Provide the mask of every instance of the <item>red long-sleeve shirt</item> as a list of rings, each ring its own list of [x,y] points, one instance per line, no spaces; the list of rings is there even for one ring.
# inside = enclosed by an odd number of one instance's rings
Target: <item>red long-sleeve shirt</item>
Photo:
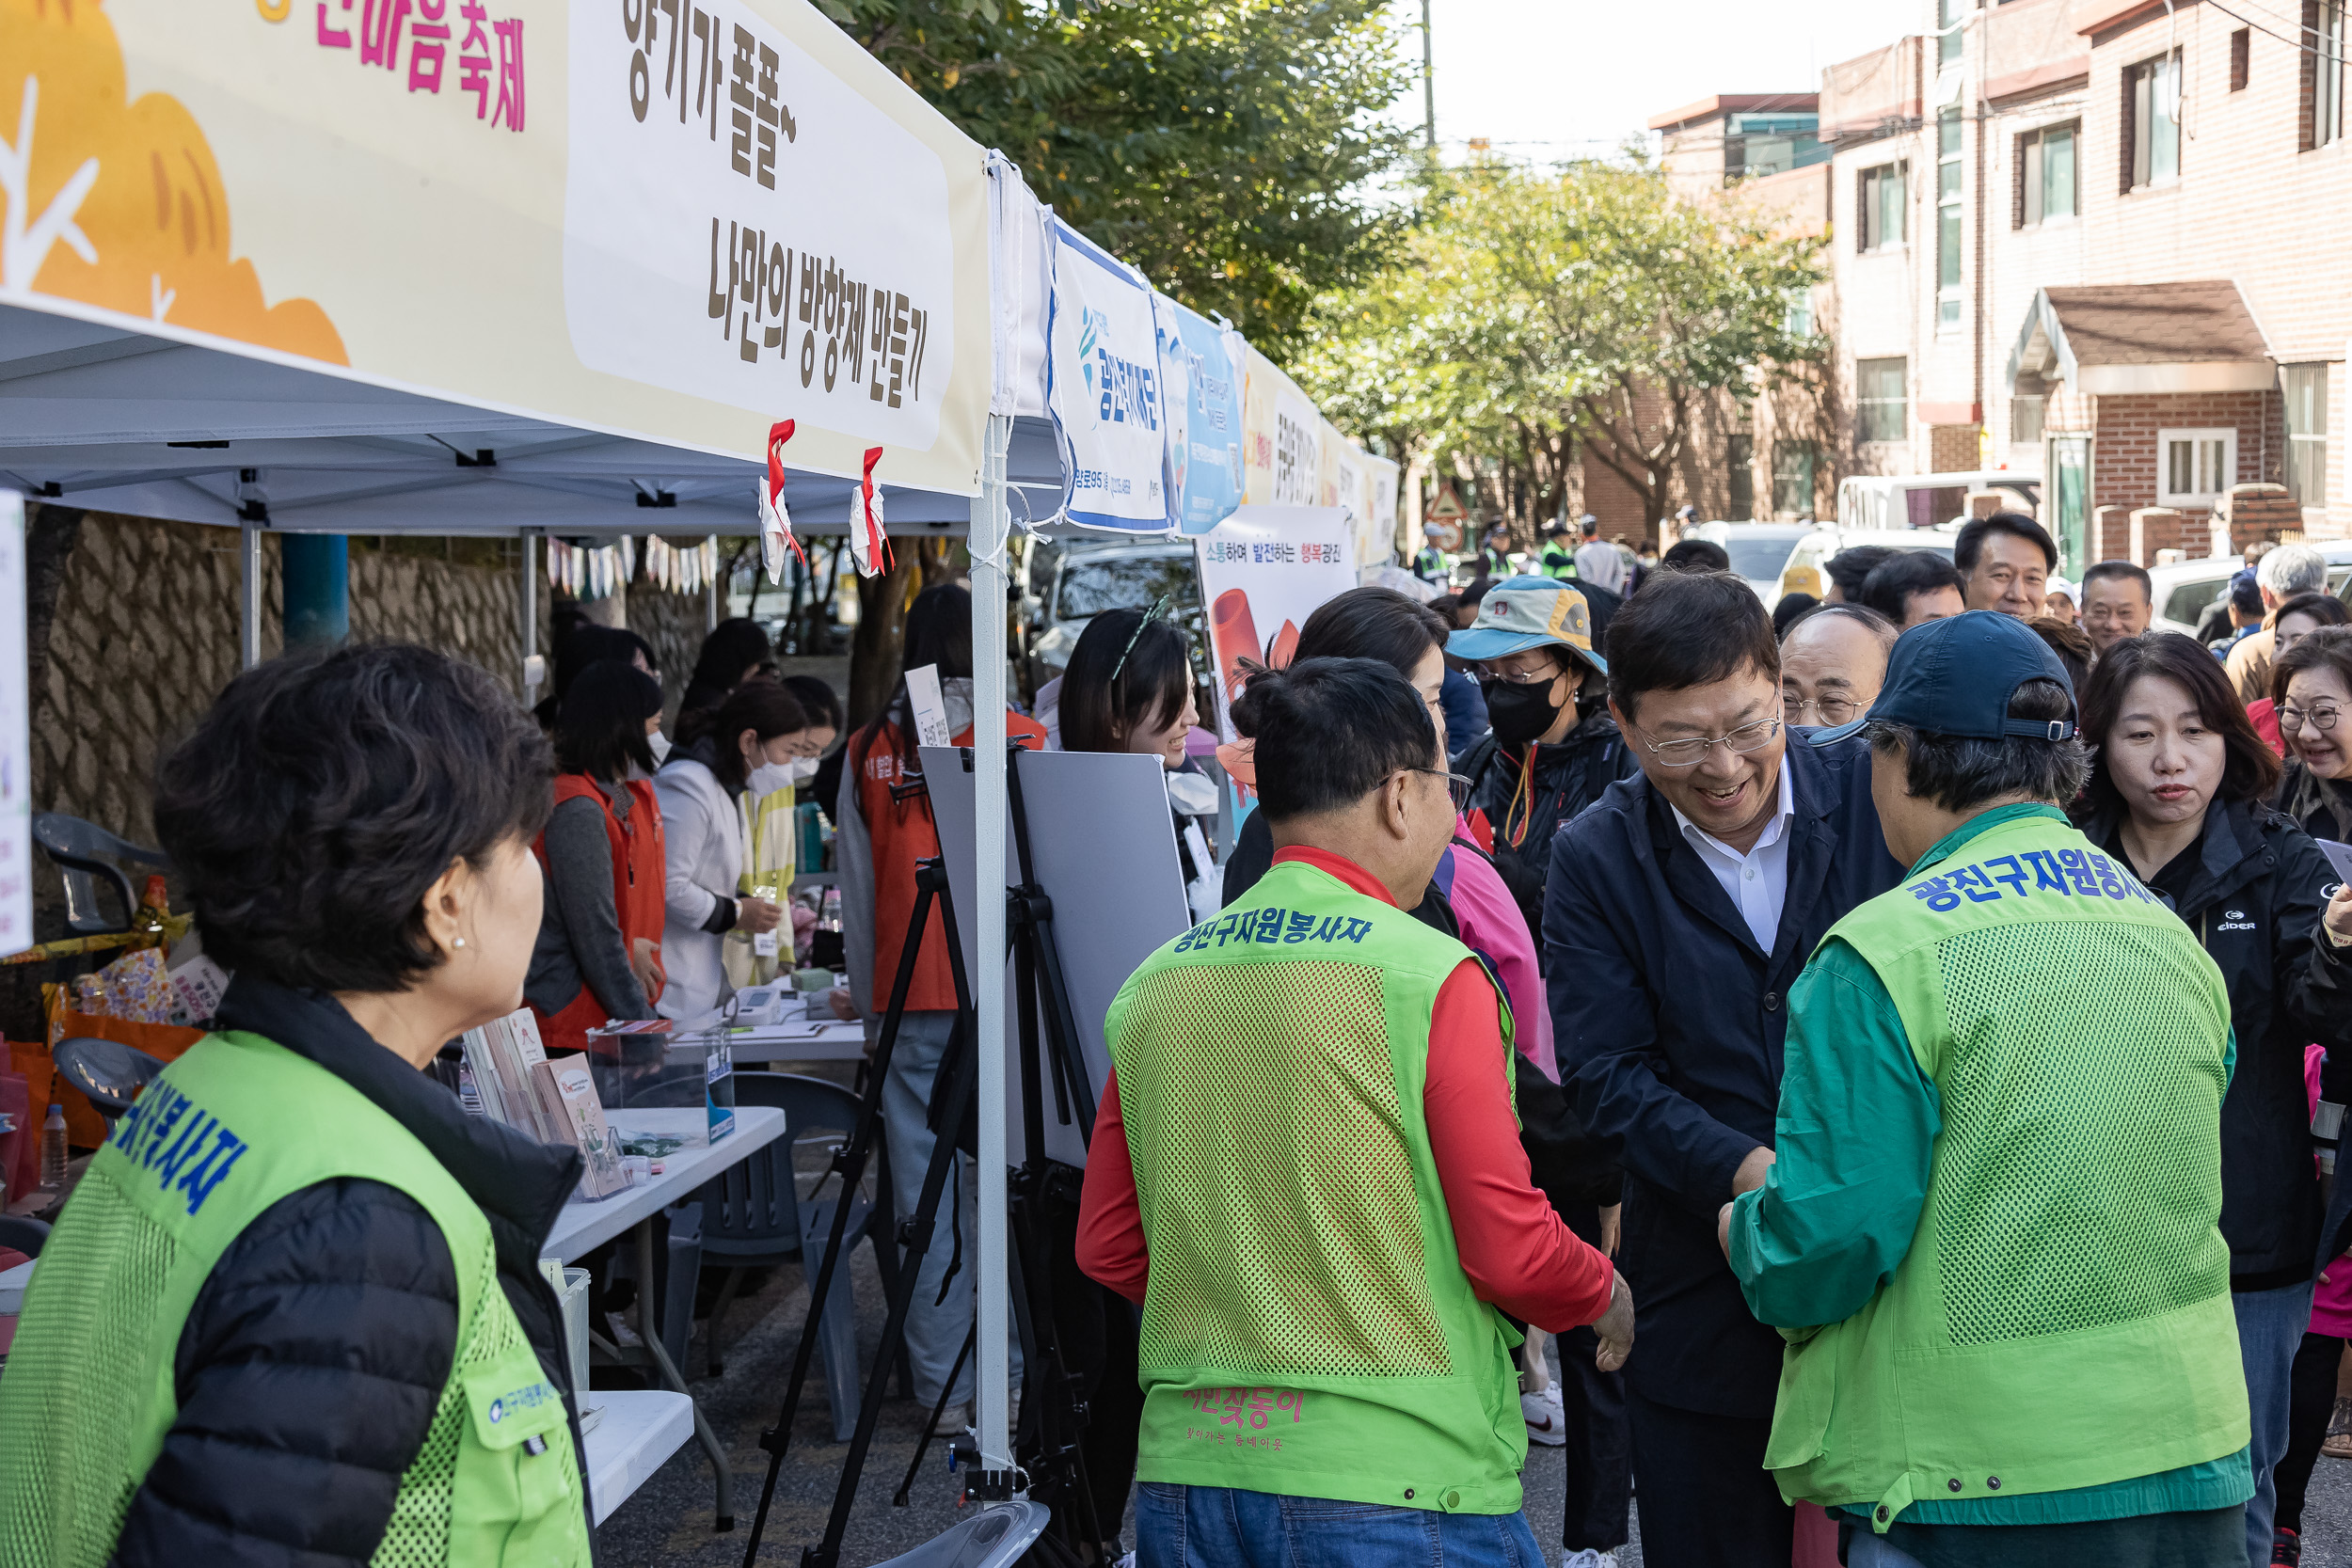
[[[1609,1259],[1571,1233],[1533,1182],[1502,1074],[1507,1064],[1493,988],[1474,959],[1465,959],[1441,987],[1433,1010],[1423,1096],[1424,1121],[1462,1265],[1476,1296],[1535,1326],[1556,1333],[1596,1321],[1609,1307],[1613,1275]],[[1099,1109],[1084,1180],[1076,1259],[1085,1274],[1138,1304],[1144,1299],[1150,1263],[1114,1072]],[[1370,874],[1343,857],[1303,847],[1278,851],[1274,863],[1303,862],[1392,907],[1395,902]]]

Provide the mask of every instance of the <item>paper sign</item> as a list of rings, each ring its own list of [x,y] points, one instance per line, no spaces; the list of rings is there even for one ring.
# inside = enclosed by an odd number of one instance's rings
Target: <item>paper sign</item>
[[[1277,667],[1287,664],[1306,620],[1322,603],[1359,585],[1354,543],[1344,514],[1338,508],[1247,506],[1195,542],[1201,594],[1208,604],[1217,728],[1224,740],[1235,739],[1230,705],[1244,685],[1243,660]]]
[[[2330,863],[2338,878],[2344,882],[2352,883],[2352,845],[2327,839],[2316,839],[2316,843]]]
[[[34,944],[31,891],[29,704],[27,682],[25,539],[23,497],[15,491],[0,491],[0,953],[15,953]]]
[[[926,665],[908,670],[905,676],[911,710],[920,745],[946,746],[952,743],[937,666]]]

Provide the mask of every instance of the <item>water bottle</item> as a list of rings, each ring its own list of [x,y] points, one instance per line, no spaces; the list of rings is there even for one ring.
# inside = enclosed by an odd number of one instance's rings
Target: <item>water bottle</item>
[[[62,1104],[54,1103],[49,1105],[40,1134],[40,1182],[41,1190],[53,1192],[61,1190],[65,1183],[67,1162],[67,1132]]]

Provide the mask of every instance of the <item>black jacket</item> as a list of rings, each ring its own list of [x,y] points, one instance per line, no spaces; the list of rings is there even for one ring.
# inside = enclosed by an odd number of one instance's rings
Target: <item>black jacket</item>
[[[1769,1418],[1782,1362],[1783,1339],[1751,1317],[1716,1242],[1716,1219],[1737,1168],[1754,1148],[1772,1144],[1787,1022],[1784,997],[1831,924],[1899,880],[1901,871],[1885,848],[1871,797],[1867,743],[1856,738],[1816,751],[1793,739],[1785,752],[1792,790],[1786,901],[1768,954],[1645,778],[1621,780],[1553,839],[1542,928],[1556,1047],[1567,1090],[1588,1128],[1615,1149],[1626,1172],[1621,1260],[1639,1308],[1639,1349],[1626,1369],[1631,1390],[1658,1403],[1709,1414]]]
[[[2232,1249],[2233,1287],[2240,1291],[2280,1288],[2311,1278],[2323,1208],[2307,1131],[2310,1120],[2304,1073],[2305,1046],[2319,1042],[2341,1061],[2352,1056],[2352,1011],[2330,994],[2330,982],[2350,973],[2316,928],[2327,889],[2338,879],[2309,837],[2287,817],[2258,803],[2216,801],[2192,849],[2147,883],[2171,905],[2220,969],[2229,991],[2236,1066],[2221,1112],[2223,1201],[2219,1226]],[[2086,835],[2128,865],[2121,841],[2122,814],[2111,810],[2084,824]]]
[[[1613,782],[1639,774],[1639,766],[1604,706],[1586,717],[1561,742],[1534,746],[1532,808],[1519,843],[1514,845],[1506,835],[1525,754],[1520,748],[1502,745],[1490,731],[1454,763],[1454,771],[1472,780],[1469,808],[1483,812],[1494,835],[1493,861],[1533,932],[1541,930],[1544,885],[1549,870],[1551,841],[1561,828],[1596,800]]]
[[[2310,774],[2298,757],[2289,755],[2273,800],[2275,808],[2296,820],[2311,838],[2352,843],[2352,782],[2325,780]]]
[[[342,1179],[307,1187],[272,1206],[248,1227],[214,1267],[181,1330],[174,1369],[179,1411],[155,1461],[132,1498],[112,1562],[129,1568],[234,1562],[248,1568],[328,1568],[367,1563],[382,1540],[403,1476],[421,1450],[455,1356],[459,1293],[451,1252],[437,1223],[408,1196],[374,1180]],[[559,1304],[537,1265],[541,1245],[579,1179],[580,1156],[572,1148],[540,1145],[499,1124],[466,1114],[453,1095],[367,1036],[332,998],[240,975],[218,1006],[217,1027],[257,1033],[332,1071],[414,1133],[485,1213],[496,1244],[498,1278],[553,1386],[572,1391]]]

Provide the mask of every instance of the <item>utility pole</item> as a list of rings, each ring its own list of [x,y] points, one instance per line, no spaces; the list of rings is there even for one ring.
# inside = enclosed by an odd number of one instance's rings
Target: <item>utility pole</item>
[[[1434,71],[1434,52],[1431,29],[1431,0],[1422,0],[1422,20],[1424,48],[1423,71],[1425,148],[1434,155],[1438,145],[1435,131]]]

